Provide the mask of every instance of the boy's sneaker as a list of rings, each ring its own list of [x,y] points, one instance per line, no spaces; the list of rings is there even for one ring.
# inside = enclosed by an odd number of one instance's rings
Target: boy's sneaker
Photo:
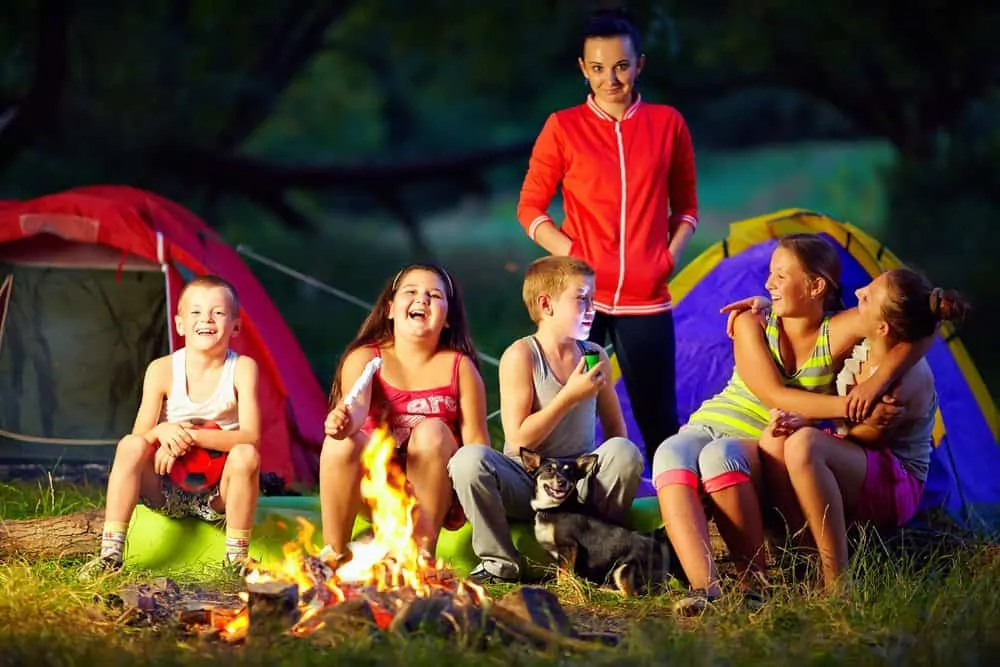
[[[123,561],[121,557],[109,556],[98,556],[81,566],[78,576],[79,581],[90,581],[111,574],[119,572],[123,566]]]
[[[488,571],[481,562],[469,575],[467,579],[476,584],[482,586],[486,585],[509,584],[519,583],[520,577],[505,577],[494,574]]]
[[[712,608],[713,604],[718,600],[718,596],[711,596],[703,589],[696,589],[673,604],[673,610],[676,615],[691,617],[701,615]]]

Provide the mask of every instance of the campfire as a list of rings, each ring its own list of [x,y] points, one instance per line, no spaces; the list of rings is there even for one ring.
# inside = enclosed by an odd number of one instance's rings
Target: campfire
[[[285,545],[283,562],[273,572],[257,566],[246,575],[247,592],[240,595],[245,603],[236,615],[219,629],[220,638],[233,644],[258,631],[272,633],[282,625],[293,635],[306,636],[324,627],[327,610],[343,605],[367,618],[383,631],[400,622],[400,613],[418,606],[447,607],[482,608],[487,597],[483,589],[469,582],[459,580],[440,559],[429,560],[421,551],[414,538],[414,527],[418,510],[416,499],[409,491],[403,471],[394,460],[394,442],[386,428],[375,431],[362,455],[363,478],[361,484],[362,497],[371,510],[373,532],[371,538],[351,543],[352,558],[335,569],[322,559],[313,542],[315,526],[299,516],[299,540]]]
[[[311,637],[319,641],[339,641],[346,636],[377,632],[402,633],[423,632],[451,638],[474,648],[495,641],[524,641],[582,651],[619,641],[614,633],[578,633],[554,594],[541,587],[523,586],[494,602],[481,587],[457,577],[442,560],[425,558],[414,538],[414,527],[419,509],[400,467],[393,461],[394,441],[384,428],[375,431],[362,456],[364,473],[360,492],[372,512],[372,537],[351,544],[353,558],[333,568],[314,545],[315,526],[300,517],[298,538],[284,546],[282,562],[272,570],[256,566],[245,576],[246,590],[222,603],[216,598],[191,599],[169,580],[129,587],[115,596],[125,609],[118,621],[160,623],[170,616],[178,620],[183,630],[199,638],[220,640],[228,644],[267,643],[282,637]]]

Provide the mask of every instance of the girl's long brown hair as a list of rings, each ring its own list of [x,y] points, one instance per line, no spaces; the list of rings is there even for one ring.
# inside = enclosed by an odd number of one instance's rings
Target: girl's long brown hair
[[[447,325],[441,331],[438,348],[454,350],[467,356],[479,371],[478,355],[471,338],[460,288],[450,273],[443,267],[430,263],[414,263],[403,267],[383,288],[371,311],[360,327],[355,337],[346,347],[341,357],[333,378],[329,401],[331,409],[344,396],[341,377],[344,361],[355,349],[367,346],[381,346],[394,341],[393,322],[388,316],[389,307],[399,285],[408,274],[415,270],[426,270],[437,274],[446,288],[448,304]]]

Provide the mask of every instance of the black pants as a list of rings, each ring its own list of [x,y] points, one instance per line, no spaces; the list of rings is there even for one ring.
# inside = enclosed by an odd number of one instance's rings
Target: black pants
[[[672,312],[668,311],[652,315],[618,316],[596,313],[589,339],[603,346],[609,334],[611,339],[631,405],[634,419],[642,437],[648,465],[652,464],[653,454],[661,442],[678,431],[679,426],[677,415],[675,378],[675,342]]]

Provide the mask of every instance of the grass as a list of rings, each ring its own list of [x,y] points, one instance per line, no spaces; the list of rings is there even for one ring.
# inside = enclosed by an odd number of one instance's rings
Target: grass
[[[624,642],[619,647],[599,649],[582,659],[592,665],[689,664],[693,665],[846,664],[975,664],[986,661],[1000,645],[1000,559],[995,548],[983,544],[934,559],[929,566],[917,566],[913,560],[880,558],[878,545],[865,548],[853,563],[856,588],[851,600],[829,599],[793,584],[780,585],[765,608],[751,616],[728,600],[721,603],[716,613],[697,619],[678,619],[669,613],[673,595],[625,601],[605,591],[579,582],[552,586],[580,628],[623,632]],[[131,573],[85,585],[76,581],[76,563],[65,561],[30,561],[14,558],[0,563],[0,664],[123,665],[141,662],[153,665],[270,664],[435,665],[533,665],[570,663],[582,660],[552,649],[497,645],[479,653],[429,636],[348,638],[333,644],[327,636],[310,639],[285,639],[263,646],[231,647],[184,637],[176,629],[131,627],[116,623],[117,613],[95,598],[128,584],[152,579],[151,574]],[[13,483],[0,486],[0,504],[5,516],[35,508],[40,516],[100,505],[100,494],[47,482],[40,485]],[[206,587],[226,587],[222,579],[199,583]],[[511,587],[500,587],[491,591],[496,598]]]
[[[90,508],[102,506],[105,488],[92,485],[79,485],[56,481],[50,476],[47,480],[34,483],[20,481],[0,482],[0,518],[8,520],[24,519],[40,516],[59,516]]]

